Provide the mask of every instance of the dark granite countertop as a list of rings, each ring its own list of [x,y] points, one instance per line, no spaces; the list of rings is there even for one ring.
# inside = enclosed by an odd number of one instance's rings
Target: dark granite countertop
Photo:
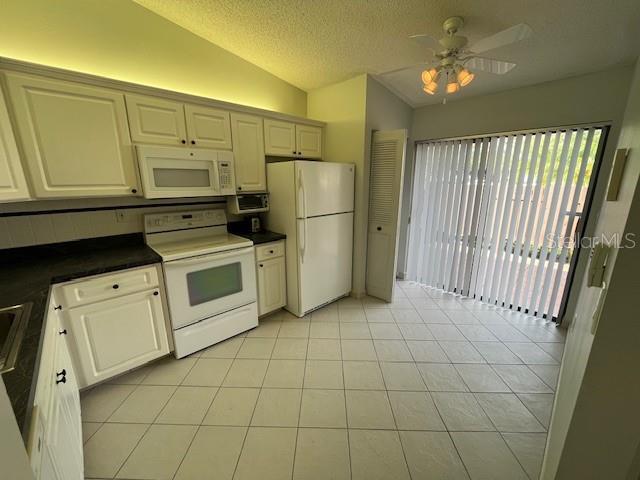
[[[252,232],[247,228],[247,224],[244,222],[233,222],[228,224],[228,231],[236,235],[252,240],[255,245],[286,239],[286,235],[268,230],[262,230],[259,232]]]
[[[25,335],[18,357],[18,361],[15,369],[2,375],[19,426],[26,439],[33,397],[42,340],[41,335],[46,314],[50,285],[88,276],[162,262],[160,256],[145,244],[142,234],[127,234],[46,245],[0,250],[0,308],[29,302],[33,304]]]

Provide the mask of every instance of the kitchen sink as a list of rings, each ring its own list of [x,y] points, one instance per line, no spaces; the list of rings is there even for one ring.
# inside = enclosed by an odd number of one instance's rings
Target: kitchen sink
[[[0,309],[0,374],[13,370],[15,367],[16,361],[28,322],[32,306],[31,302],[19,305]]]

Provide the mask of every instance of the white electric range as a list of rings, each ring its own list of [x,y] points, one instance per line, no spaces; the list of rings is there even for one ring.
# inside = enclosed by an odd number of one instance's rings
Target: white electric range
[[[227,233],[227,220],[224,210],[210,209],[144,215],[145,242],[162,257],[175,349],[175,357],[180,358],[252,328],[258,326],[257,297],[253,241]]]

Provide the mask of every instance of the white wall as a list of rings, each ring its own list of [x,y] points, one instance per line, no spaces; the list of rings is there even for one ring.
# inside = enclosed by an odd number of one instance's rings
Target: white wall
[[[410,129],[412,109],[408,105],[379,83],[367,75],[361,75],[345,81],[312,91],[308,93],[307,113],[309,118],[326,122],[325,154],[323,160],[345,163],[352,163],[356,164],[354,231],[354,247],[352,292],[353,296],[362,296],[365,292],[368,197],[369,158],[372,130],[386,130],[403,128]]]
[[[620,131],[634,66],[622,66],[608,70],[472,98],[419,108],[414,111],[412,133],[416,141],[488,134],[512,131],[588,123],[603,122],[612,124],[604,154],[599,176],[607,180]],[[585,235],[591,235],[597,219],[598,206],[602,203],[606,182],[599,182],[596,187],[593,202],[594,208],[585,229]],[[582,278],[587,260],[586,255],[580,255],[576,267],[575,278]],[[573,294],[568,300],[566,320],[571,320],[577,297]]]
[[[509,131],[570,125],[588,122],[613,121],[619,124],[622,119],[629,87],[633,66],[624,66],[604,71],[510,90],[494,94],[475,97],[458,101],[452,95],[446,105],[438,104],[419,108],[414,111],[413,135],[416,140],[423,140],[495,133]]]
[[[306,113],[306,93],[260,68],[129,0],[3,0],[0,4],[0,56],[186,93],[302,116]]]
[[[348,80],[309,92],[307,96],[307,114],[309,118],[326,121],[325,132],[324,161],[355,164],[355,193],[353,270],[352,293],[355,297],[363,295],[365,288],[364,279],[366,264],[366,254],[364,258],[359,252],[366,251],[366,237],[360,225],[366,224],[366,205],[362,200],[368,189],[366,184],[365,147],[366,86],[367,76],[361,75]]]
[[[605,272],[608,291],[595,336],[591,334],[592,317],[601,289],[586,286],[584,280],[575,287],[577,303],[574,320],[569,330],[559,381],[542,474],[543,479],[587,478],[636,479],[640,473],[640,463],[637,458],[640,441],[640,323],[637,318],[640,307],[640,278],[637,271],[640,266],[640,190],[637,186],[640,175],[640,61],[636,67],[618,146],[630,149],[618,201],[603,203],[594,234],[634,233],[636,247],[616,250]]]

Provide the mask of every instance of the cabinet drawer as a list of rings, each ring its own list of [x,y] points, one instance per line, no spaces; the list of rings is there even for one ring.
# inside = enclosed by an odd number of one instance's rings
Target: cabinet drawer
[[[117,297],[130,293],[146,290],[155,287],[159,285],[158,275],[156,266],[126,270],[110,274],[59,286],[59,301],[67,309],[76,306]]]
[[[255,247],[256,253],[256,261],[260,261],[269,259],[279,257],[284,255],[284,241],[275,242],[266,244]]]

